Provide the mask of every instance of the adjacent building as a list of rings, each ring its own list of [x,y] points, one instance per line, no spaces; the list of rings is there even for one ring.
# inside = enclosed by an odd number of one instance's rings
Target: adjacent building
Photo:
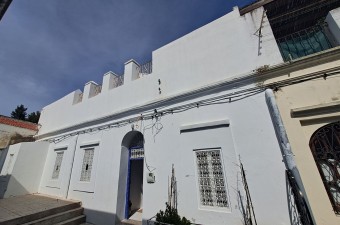
[[[13,0],[2,0],[0,3],[0,20],[1,20],[5,13],[12,1]]]
[[[0,198],[2,198],[8,186],[8,181],[9,177],[8,175],[15,158],[13,153],[8,153],[10,146],[19,143],[24,142],[34,142],[35,140],[33,136],[37,134],[38,130],[38,125],[30,122],[15,119],[0,115],[0,169],[1,173],[0,178]],[[7,162],[5,165],[5,160]],[[21,143],[26,144],[28,143]]]
[[[0,115],[0,171],[2,167],[7,154],[8,146],[14,144],[21,142],[33,141],[36,140],[32,137],[38,132],[38,125],[30,122],[15,119]]]

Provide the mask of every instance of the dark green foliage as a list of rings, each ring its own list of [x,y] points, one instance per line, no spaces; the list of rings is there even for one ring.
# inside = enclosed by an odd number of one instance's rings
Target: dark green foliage
[[[27,121],[34,123],[38,123],[40,116],[40,112],[38,111],[34,112],[33,112],[28,115]]]
[[[27,108],[23,107],[25,106],[21,104],[20,106],[17,106],[15,110],[11,112],[11,117],[17,119],[22,120],[26,120],[27,113],[26,112]]]
[[[184,217],[181,218],[178,214],[178,213],[177,209],[173,208],[169,205],[166,202],[166,208],[164,212],[161,209],[160,212],[156,214],[156,220],[157,222],[161,222],[169,224],[178,225],[189,225],[191,224],[189,220],[188,220]]]
[[[17,119],[25,121],[28,121],[34,123],[38,123],[40,117],[40,113],[39,111],[33,112],[27,115],[27,107],[26,109],[22,103],[19,107],[18,105],[15,110],[11,112],[11,118]]]

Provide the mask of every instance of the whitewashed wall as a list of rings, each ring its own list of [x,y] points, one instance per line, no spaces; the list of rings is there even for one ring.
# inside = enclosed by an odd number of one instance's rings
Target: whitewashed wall
[[[8,152],[7,157],[1,172],[1,189],[5,192],[0,195],[6,198],[12,196],[14,196],[32,193],[37,193],[38,191],[45,160],[46,160],[47,150],[49,143],[45,142],[29,142],[27,143],[23,143],[17,144],[10,146]]]
[[[70,180],[70,176],[71,176],[70,172],[73,166],[73,162],[76,143],[78,136],[70,138],[63,142],[56,144],[50,144],[48,150],[47,149],[48,154],[47,155],[46,160],[43,171],[42,179],[41,179],[39,192],[43,193],[47,193],[51,195],[60,197],[67,198],[67,194],[69,186]],[[59,149],[66,149],[64,150],[60,150],[64,152],[62,164],[60,170],[58,179],[52,179],[52,176],[56,158],[56,153]]]
[[[100,118],[104,118],[116,113],[133,109],[151,102],[160,101],[177,94],[233,77],[252,72],[255,69],[264,65],[271,65],[283,62],[267,18],[264,18],[261,42],[259,47],[259,37],[254,34],[259,27],[262,17],[263,8],[261,7],[241,17],[237,8],[228,14],[153,52],[153,74],[135,80],[135,71],[131,61],[125,65],[125,72],[124,85],[108,90],[109,85],[103,85],[104,90],[99,94],[90,98],[83,96],[85,100],[75,105],[75,100],[82,91],[78,90],[43,108],[39,123],[43,124],[38,133],[41,135],[73,125],[79,124]],[[84,95],[89,94],[85,86]],[[260,46],[260,55],[257,53]],[[161,94],[158,93],[161,88]]]
[[[167,180],[171,173],[171,164],[175,165],[178,183],[179,197],[179,212],[195,223],[202,224],[241,224],[241,216],[236,194],[237,187],[238,157],[240,156],[245,168],[251,195],[254,205],[258,224],[289,224],[288,212],[286,203],[284,166],[264,100],[264,96],[261,94],[242,101],[224,105],[209,106],[162,118],[161,122],[164,126],[161,132],[153,140],[153,135],[147,132],[145,136],[146,140],[145,150],[148,165],[155,167],[156,184],[145,184],[144,201],[145,209],[143,217],[147,219],[155,215],[159,209],[165,207],[164,203],[167,199]],[[199,210],[199,204],[196,171],[193,149],[210,148],[221,147],[224,162],[231,207],[225,213],[212,210]],[[190,124],[199,124],[203,122],[218,121],[228,119],[231,125],[227,128],[211,129],[180,134],[180,126]],[[241,183],[238,183],[240,189]]]
[[[145,141],[146,161],[150,168],[155,168],[156,184],[147,184],[144,177],[143,196],[143,222],[156,214],[160,209],[164,209],[167,196],[168,177],[171,173],[171,165],[174,164],[178,183],[178,206],[180,214],[196,223],[207,224],[241,224],[242,218],[235,193],[241,186],[237,164],[239,155],[245,167],[258,223],[263,225],[282,224],[289,224],[288,210],[286,198],[284,166],[263,94],[258,95],[229,104],[207,106],[181,113],[162,117],[158,125],[163,127],[159,133],[154,129],[143,130],[151,121],[145,121],[134,128],[144,133]],[[259,37],[253,34],[260,26],[263,7],[241,17],[236,7],[233,12],[153,52],[153,73],[140,79],[135,79],[135,64],[132,60],[125,65],[125,85],[109,90],[104,89],[100,94],[92,97],[91,91],[96,84],[90,83],[86,85],[82,102],[75,103],[80,93],[79,89],[44,108],[40,121],[42,127],[39,132],[40,137],[48,138],[49,133],[62,129],[62,133],[53,133],[53,135],[61,135],[66,132],[97,125],[102,122],[113,121],[111,115],[127,111],[118,118],[123,119],[130,115],[138,115],[144,112],[132,112],[136,107],[163,100],[163,106],[170,106],[170,102],[166,103],[165,99],[214,83],[251,72],[260,66],[281,63],[282,59],[278,49],[267,19],[264,19],[259,55]],[[130,125],[121,127],[81,134],[66,139],[56,144],[50,144],[44,170],[43,178],[40,184],[40,192],[82,201],[88,221],[97,224],[111,224],[124,218],[127,165],[126,147],[122,147],[122,140],[131,129]],[[195,160],[193,148],[221,147],[229,197],[230,206],[226,211],[201,209],[199,203]],[[79,180],[84,151],[82,146],[96,143],[94,161],[90,183],[84,183]],[[181,125],[198,124],[226,119],[230,121],[230,127],[185,133],[180,133]],[[56,149],[66,148],[58,180],[50,181],[56,156]],[[105,83],[108,79],[105,75],[103,89],[111,87]],[[180,104],[176,99],[171,105]],[[221,91],[212,95],[223,94]],[[90,122],[99,118],[103,120]],[[149,172],[144,168],[144,174]]]
[[[336,8],[338,9],[331,10],[328,14],[325,20],[327,22],[328,26],[329,29],[337,43],[337,45],[340,45],[340,8]]]
[[[148,219],[155,215],[160,209],[164,209],[167,198],[167,192],[168,178],[171,174],[171,164],[175,165],[179,196],[179,213],[196,223],[207,224],[222,224],[228,221],[232,224],[240,224],[241,216],[236,193],[237,188],[242,189],[242,184],[236,180],[240,178],[238,172],[238,157],[240,156],[245,167],[257,219],[260,224],[289,224],[288,210],[286,199],[284,166],[263,94],[259,94],[250,98],[228,104],[203,107],[178,114],[162,117],[160,121],[163,128],[155,137],[156,130],[145,130],[145,140],[146,162],[151,168],[155,168],[156,183],[150,184],[145,183],[147,169],[144,169],[143,219]],[[123,138],[131,129],[130,125],[119,128],[114,128],[103,131],[80,135],[66,140],[57,144],[51,144],[44,171],[44,180],[41,184],[40,192],[65,197],[66,185],[56,192],[56,188],[49,186],[45,174],[50,177],[55,158],[54,149],[64,146],[71,146],[66,151],[72,151],[76,138],[76,148],[69,190],[66,194],[69,199],[81,200],[86,210],[88,221],[100,224],[111,224],[116,219],[123,219],[124,215],[126,187],[119,189],[120,181],[120,175],[127,166],[127,161],[120,162],[122,150],[121,146]],[[230,208],[224,212],[200,209],[199,203],[195,160],[193,148],[221,147],[229,196]],[[81,146],[97,142],[95,161],[93,168],[93,181],[81,186],[79,179],[83,157]],[[225,120],[230,120],[230,127],[184,133],[180,133],[181,126],[191,124],[199,124],[207,122]],[[62,168],[63,174],[60,178],[67,182],[71,168],[72,154],[65,154]],[[136,129],[143,132],[143,128],[153,121],[144,121],[144,124],[139,123]]]

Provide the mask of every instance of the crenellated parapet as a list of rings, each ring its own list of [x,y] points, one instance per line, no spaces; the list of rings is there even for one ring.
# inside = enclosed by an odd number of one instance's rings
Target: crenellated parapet
[[[136,80],[152,73],[152,63],[151,61],[143,65],[139,65],[135,60],[131,59],[125,63],[124,71],[124,75],[119,75],[111,71],[104,74],[103,77],[102,85],[98,84],[94,81],[90,81],[85,84],[83,92],[79,90],[75,92],[73,104],[77,104],[85,101],[102,93],[106,93],[113,89],[123,85],[128,84]]]

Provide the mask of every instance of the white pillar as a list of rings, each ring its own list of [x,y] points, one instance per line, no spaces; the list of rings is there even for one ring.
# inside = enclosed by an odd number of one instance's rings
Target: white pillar
[[[139,64],[135,61],[132,59],[125,63],[124,74],[124,83],[128,83],[139,78]]]
[[[97,94],[96,92],[97,86],[99,86],[98,84],[93,81],[90,81],[86,83],[84,87],[83,96],[82,101],[84,101],[96,95]]]
[[[121,85],[122,85],[122,83],[121,76],[120,76],[116,74],[111,71],[108,72],[103,75],[102,92],[104,93],[112,89]]]
[[[328,26],[329,29],[333,36],[335,40],[337,45],[340,45],[340,7],[335,9],[334,9],[329,12],[325,20],[327,22]]]

